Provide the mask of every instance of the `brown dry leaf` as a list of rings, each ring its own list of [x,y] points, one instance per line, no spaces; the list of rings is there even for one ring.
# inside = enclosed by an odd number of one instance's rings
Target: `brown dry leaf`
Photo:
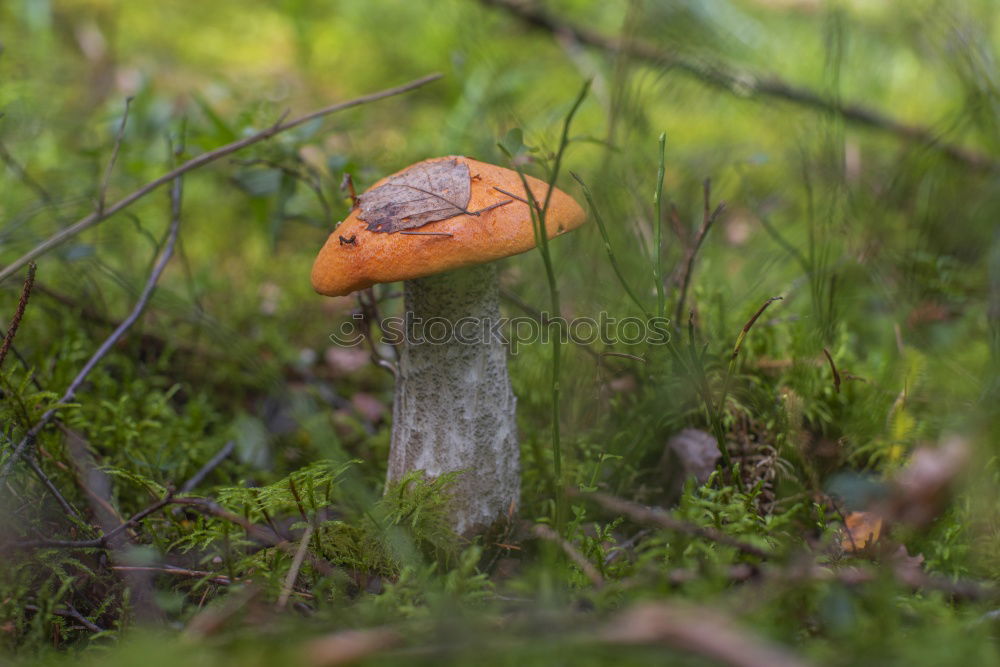
[[[471,194],[471,180],[469,166],[454,159],[417,164],[359,197],[360,212],[358,217],[366,223],[368,231],[390,233],[422,226],[431,222],[442,220],[466,213]]]
[[[845,533],[841,540],[841,548],[847,552],[860,552],[878,540],[881,534],[883,523],[882,515],[874,512],[858,511],[849,513],[845,518]]]
[[[382,650],[394,647],[400,643],[401,638],[397,632],[386,628],[377,628],[365,630],[350,630],[338,632],[310,641],[303,646],[304,664],[314,667],[332,667],[356,662]]]

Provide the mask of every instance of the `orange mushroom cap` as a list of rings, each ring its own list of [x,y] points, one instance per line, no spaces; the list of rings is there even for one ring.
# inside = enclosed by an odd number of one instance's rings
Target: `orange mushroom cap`
[[[536,245],[531,215],[522,181],[516,171],[460,156],[451,156],[423,161],[377,182],[368,192],[420,165],[449,160],[468,165],[470,180],[470,198],[465,210],[472,212],[483,211],[477,215],[462,214],[428,223],[412,230],[391,233],[370,231],[360,208],[356,207],[328,238],[313,265],[311,279],[313,287],[318,293],[330,296],[343,296],[376,284],[424,277],[451,270],[492,261],[530,250]],[[558,236],[579,226],[585,221],[586,215],[578,203],[563,191],[554,188],[546,215],[547,238]],[[549,185],[528,175],[527,181],[535,199],[542,205]]]

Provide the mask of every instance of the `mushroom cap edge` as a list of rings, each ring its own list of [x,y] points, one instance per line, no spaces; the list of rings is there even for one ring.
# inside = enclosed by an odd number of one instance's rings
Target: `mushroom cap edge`
[[[357,206],[330,235],[314,262],[311,275],[312,285],[317,292],[329,296],[343,296],[375,284],[418,278],[496,260],[530,250],[536,246],[532,220],[527,204],[504,194],[501,189],[526,200],[523,184],[517,171],[460,156],[446,156],[417,163],[375,183],[369,191],[411,168],[421,164],[443,160],[459,160],[470,168],[471,194],[467,210],[477,211],[504,201],[508,203],[472,216],[464,214],[426,224],[412,231],[420,234],[369,232]],[[547,238],[554,238],[583,224],[587,215],[573,197],[554,187],[546,217]],[[530,176],[525,176],[532,193],[539,202],[543,201],[548,188],[547,183]]]

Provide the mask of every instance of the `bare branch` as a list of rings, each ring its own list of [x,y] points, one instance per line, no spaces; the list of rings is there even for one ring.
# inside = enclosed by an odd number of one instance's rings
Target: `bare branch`
[[[592,493],[582,494],[571,489],[568,493],[593,500],[607,510],[623,514],[636,523],[655,526],[705,539],[734,548],[746,554],[765,559],[772,558],[772,554],[754,545],[711,528],[704,527],[675,518],[666,512],[648,507],[604,493]]]
[[[180,487],[179,493],[187,493],[194,490],[204,479],[209,474],[225,460],[234,450],[236,444],[234,440],[230,440],[200,469]]]
[[[302,536],[297,550],[296,551],[277,602],[277,607],[280,609],[285,607],[292,591],[304,558],[314,530],[312,524],[307,524]]]
[[[581,570],[590,580],[596,589],[604,586],[604,580],[602,576],[590,561],[570,542],[563,538],[550,527],[544,524],[536,524],[533,529],[534,534],[538,537],[555,543],[560,546],[567,555]]]
[[[57,403],[43,414],[39,420],[22,438],[0,471],[0,487],[6,480],[14,464],[41,432],[55,417],[59,409],[72,401],[76,393],[89,374],[142,315],[163,272],[173,253],[180,224],[179,206],[178,197],[174,197],[174,209],[165,244],[140,296],[132,311],[102,344],[78,373]],[[180,190],[180,178],[175,183],[175,195]]]
[[[294,555],[297,551],[297,546],[277,535],[273,529],[265,529],[207,499],[187,497],[171,499],[173,504],[189,506],[203,513],[237,525],[244,529],[248,537],[264,544],[278,548]],[[305,558],[315,570],[324,575],[329,575],[335,573],[335,568],[331,564],[306,551]]]
[[[52,615],[71,619],[77,621],[83,627],[92,632],[96,633],[105,631],[106,630],[90,621],[71,605],[67,605],[67,609],[55,609],[50,612]],[[23,608],[28,611],[40,612],[41,608],[35,605],[28,604]]]
[[[63,509],[67,514],[82,520],[79,513],[64,497],[55,485],[31,456],[25,457],[26,461],[33,472]]]
[[[99,212],[92,213],[47,239],[0,271],[0,281],[5,280],[29,262],[87,229],[114,215],[163,185],[188,172],[199,168],[251,145],[270,138],[279,133],[332,113],[407,92],[439,79],[442,74],[432,74],[399,86],[329,106],[309,113],[290,121],[275,124],[257,133],[195,157],[149,183]]]

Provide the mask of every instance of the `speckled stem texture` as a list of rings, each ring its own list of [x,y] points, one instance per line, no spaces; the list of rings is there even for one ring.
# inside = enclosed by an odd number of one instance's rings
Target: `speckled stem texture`
[[[411,470],[423,470],[430,479],[452,471],[462,471],[454,488],[453,525],[460,534],[470,535],[485,530],[518,503],[520,487],[519,448],[515,415],[516,402],[507,371],[506,347],[483,323],[499,321],[499,293],[495,265],[487,264],[405,282],[405,309],[413,321],[401,354],[395,393],[392,437],[387,480],[390,485]],[[446,330],[449,334],[447,342],[440,342]]]

